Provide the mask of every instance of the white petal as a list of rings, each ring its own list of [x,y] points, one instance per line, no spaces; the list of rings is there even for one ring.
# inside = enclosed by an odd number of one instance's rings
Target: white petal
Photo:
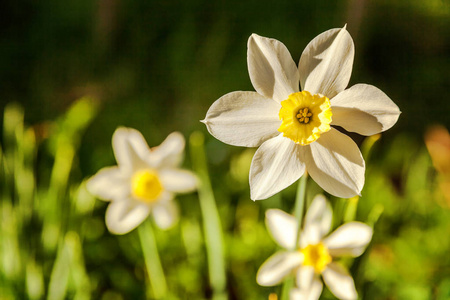
[[[148,205],[129,199],[128,200],[116,201],[111,202],[108,207],[106,211],[106,225],[109,231],[115,234],[124,234],[134,229],[143,222],[148,215],[149,215],[150,209]]]
[[[347,87],[351,75],[354,55],[354,46],[353,41],[345,27],[341,29],[331,29],[315,37],[306,47],[301,56],[299,64],[300,80],[302,89],[308,91],[312,94],[321,94],[326,96],[330,99]]]
[[[252,33],[248,41],[247,59],[250,78],[255,90],[262,95],[280,102],[288,98],[289,95],[299,91],[299,79],[298,70],[288,50],[284,44],[274,39],[266,38]]]
[[[145,161],[149,154],[150,150],[144,138],[140,132],[134,129],[130,128],[120,127],[114,132],[112,140],[114,153],[118,164],[121,170],[125,173],[130,173],[134,170],[144,167],[146,165]]]
[[[289,139],[284,137],[280,135],[263,143],[256,152],[253,158],[250,170],[250,178],[251,200],[258,200],[265,199],[284,189],[299,179],[304,172],[305,168],[304,164],[300,161],[300,155],[299,146]]]
[[[363,84],[357,84],[339,94],[331,100],[333,118],[332,125],[340,126],[351,132],[356,132],[362,135],[371,135],[379,133],[392,127],[398,120],[400,113],[398,106],[383,92],[374,86]]]
[[[130,184],[129,178],[123,175],[119,168],[117,166],[113,167],[104,168],[99,171],[92,177],[88,180],[87,184],[87,188],[90,193],[104,200],[110,201],[111,200],[120,200],[125,198],[129,196],[130,192]]]
[[[361,193],[364,183],[365,162],[357,146],[352,139],[333,128],[328,132],[324,133],[316,142],[302,148],[304,154],[306,167],[309,173],[319,186],[329,193],[335,196],[345,198],[350,198]]]
[[[164,202],[158,202],[152,209],[152,214],[156,224],[158,227],[164,230],[169,228],[175,225],[178,220],[179,213],[178,212],[178,208],[174,201],[168,201]]]
[[[296,280],[297,286],[304,290],[309,290],[313,282],[313,280],[315,276],[315,271],[313,267],[311,266],[305,266],[303,265],[298,269],[297,274]]]
[[[185,145],[185,141],[184,137],[181,133],[177,132],[173,132],[167,136],[167,137],[159,146],[151,148],[151,153],[149,159],[151,162],[151,164],[157,168],[164,167],[176,167],[180,165],[182,161],[183,157],[183,153]]]
[[[215,101],[208,111],[205,118],[202,122],[206,124],[208,131],[216,138],[225,143],[237,146],[253,147],[257,147],[266,140],[280,134],[277,130],[281,123],[278,114],[281,106],[278,102],[264,97],[255,92],[233,92],[227,94]]]
[[[373,231],[371,227],[365,224],[358,222],[349,222],[339,227],[329,236],[324,240],[324,242],[332,256],[336,256],[349,255],[355,257],[361,255],[370,241],[372,237]]]
[[[289,250],[293,250],[296,246],[297,235],[298,227],[298,223],[294,216],[290,215],[283,211],[278,209],[270,209],[266,211],[266,217],[265,221],[268,229],[275,241],[282,247]]]
[[[309,288],[310,289],[302,289],[298,288],[290,290],[290,300],[318,300],[322,292],[323,286],[323,285],[319,278],[315,277],[312,282]]]
[[[335,263],[330,263],[326,269],[322,272],[322,276],[326,284],[329,289],[337,298],[341,299],[350,300],[357,299],[357,294],[352,277],[348,273],[344,268],[339,265]]]
[[[264,262],[260,268],[257,273],[257,283],[262,286],[271,286],[276,285],[282,281],[284,277],[288,275],[293,269],[297,267],[301,264],[303,260],[301,255],[298,251],[288,252],[283,251],[276,253],[270,257]]]
[[[163,169],[159,171],[159,176],[164,189],[168,190],[169,192],[184,193],[190,192],[195,190],[198,184],[198,181],[195,175],[191,172],[186,170],[176,169]]]
[[[316,244],[330,231],[332,219],[332,211],[330,207],[327,203],[326,198],[322,195],[317,195],[313,200],[310,206],[307,210],[304,223],[304,231],[306,232],[310,231],[313,227],[317,227],[311,231],[318,236],[314,240],[310,240],[307,244]]]

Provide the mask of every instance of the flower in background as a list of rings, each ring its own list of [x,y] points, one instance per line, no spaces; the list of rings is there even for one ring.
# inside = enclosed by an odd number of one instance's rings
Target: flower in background
[[[364,182],[365,164],[359,149],[353,140],[333,127],[338,125],[348,131],[366,135],[372,135],[387,130],[395,124],[400,114],[399,108],[378,88],[365,84],[356,84],[345,91],[350,79],[354,55],[354,47],[352,38],[345,28],[339,29],[331,29],[314,38],[304,50],[297,67],[284,44],[278,41],[253,34],[248,41],[247,59],[250,78],[256,92],[232,92],[221,97],[209,109],[203,121],[212,135],[223,142],[236,146],[259,147],[254,156],[250,170],[251,199],[256,200],[265,199],[287,187],[300,178],[306,169],[313,179],[326,191],[338,197],[349,198],[361,193]],[[303,90],[298,89],[300,84]]]
[[[184,136],[177,132],[171,133],[160,146],[150,149],[141,133],[135,129],[127,128],[118,128],[113,135],[112,141],[114,153],[118,166],[103,168],[87,182],[87,188],[92,194],[106,201],[111,201],[106,212],[106,225],[110,232],[117,234],[124,234],[134,229],[145,220],[151,211],[156,224],[163,229],[169,228],[177,220],[178,214],[177,208],[173,201],[174,193],[181,193],[193,191],[197,185],[197,180],[193,173],[178,168],[181,163],[185,144]]]
[[[322,275],[324,282],[332,293],[340,299],[357,299],[357,294],[353,280],[346,269],[335,261],[335,257],[344,256],[356,257],[362,254],[372,237],[372,229],[368,225],[358,222],[349,222],[337,228],[334,232],[327,236],[331,226],[332,212],[325,199],[322,195],[316,196],[306,214],[303,228],[298,239],[298,221],[292,216],[278,209],[271,209],[266,212],[266,224],[270,233],[276,242],[288,251],[279,251],[263,263],[257,274],[257,283],[263,286],[271,286],[279,284],[285,277],[293,273],[296,275],[296,288],[291,291],[291,299],[302,299],[315,300],[319,298],[323,288],[319,275]]]

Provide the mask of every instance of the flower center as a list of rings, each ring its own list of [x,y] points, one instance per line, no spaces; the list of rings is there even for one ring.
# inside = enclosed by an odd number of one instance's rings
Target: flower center
[[[317,274],[321,273],[332,260],[332,258],[324,244],[321,242],[315,245],[309,245],[304,248],[299,250],[304,256],[303,265],[308,266],[312,266]]]
[[[142,201],[147,203],[151,203],[157,200],[163,190],[163,188],[155,170],[148,169],[138,171],[134,174],[131,180],[131,187],[133,195]]]
[[[281,101],[281,108],[278,115],[283,122],[277,130],[283,133],[283,136],[289,138],[299,145],[307,145],[317,140],[321,134],[330,130],[330,126],[332,114],[330,101],[327,97],[318,95],[319,94],[313,95],[306,91],[290,94],[287,100]]]
[[[305,108],[303,108],[299,109],[298,113],[296,116],[299,122],[301,123],[308,124],[312,115],[312,114],[306,106]]]

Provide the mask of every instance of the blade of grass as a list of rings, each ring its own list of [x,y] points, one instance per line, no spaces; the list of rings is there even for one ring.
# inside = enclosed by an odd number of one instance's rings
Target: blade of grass
[[[304,175],[300,179],[298,185],[294,210],[294,215],[298,223],[297,235],[297,242],[300,238],[300,234],[305,207],[306,193],[306,188],[308,173],[305,171]],[[281,300],[289,300],[290,289],[294,286],[294,278],[291,277],[286,279],[283,283],[281,294]]]
[[[159,254],[158,252],[152,225],[150,219],[146,219],[138,228],[138,231],[145,262],[146,267],[149,279],[151,289],[149,289],[147,297],[153,296],[152,299],[164,299],[166,295],[167,291],[167,287],[163,269],[161,265]]]
[[[223,239],[221,224],[208,172],[206,154],[204,148],[204,137],[202,133],[198,132],[193,132],[190,137],[190,146],[193,168],[200,180],[198,192],[203,222],[208,263],[208,269],[210,282],[213,292],[213,299],[227,299],[226,286],[226,280]]]

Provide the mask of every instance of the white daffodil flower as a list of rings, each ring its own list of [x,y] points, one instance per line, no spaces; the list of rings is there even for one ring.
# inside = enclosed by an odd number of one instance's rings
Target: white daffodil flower
[[[141,133],[135,129],[127,128],[118,128],[113,135],[112,142],[114,153],[118,166],[104,168],[87,181],[87,189],[94,195],[103,200],[111,201],[106,212],[106,225],[110,232],[117,234],[124,234],[134,229],[146,219],[151,212],[156,223],[160,228],[165,229],[173,225],[178,216],[177,207],[173,201],[174,193],[181,193],[193,191],[197,185],[197,180],[193,173],[178,168],[181,163],[185,144],[184,136],[177,132],[171,133],[160,146],[150,149]]]
[[[343,225],[327,236],[331,226],[332,212],[323,195],[317,195],[313,201],[305,216],[304,225],[297,244],[298,221],[292,216],[278,209],[271,209],[266,212],[266,225],[274,240],[282,247],[286,249],[278,252],[265,261],[257,273],[257,283],[263,286],[271,286],[279,284],[288,274],[295,274],[297,288],[293,289],[290,295],[290,299],[315,300],[319,299],[323,286],[319,276],[322,275],[324,282],[332,293],[339,299],[357,299],[357,294],[353,280],[346,269],[335,261],[335,257],[344,256],[356,257],[362,254],[372,237],[372,229],[368,225],[358,222],[350,222]]]
[[[250,147],[259,147],[254,156],[250,170],[251,199],[256,200],[265,199],[287,187],[300,178],[306,169],[313,179],[326,191],[338,197],[347,198],[360,194],[364,184],[365,163],[357,146],[353,140],[333,127],[338,125],[348,131],[368,136],[387,130],[395,124],[400,114],[399,108],[393,103],[389,97],[376,87],[365,84],[357,84],[346,90],[351,74],[354,55],[354,46],[352,38],[345,28],[339,29],[331,29],[319,35],[310,42],[302,53],[298,68],[284,44],[276,40],[252,34],[248,41],[247,59],[250,78],[256,92],[244,91],[232,92],[221,97],[210,107],[203,121],[212,135],[223,142],[232,145]]]

